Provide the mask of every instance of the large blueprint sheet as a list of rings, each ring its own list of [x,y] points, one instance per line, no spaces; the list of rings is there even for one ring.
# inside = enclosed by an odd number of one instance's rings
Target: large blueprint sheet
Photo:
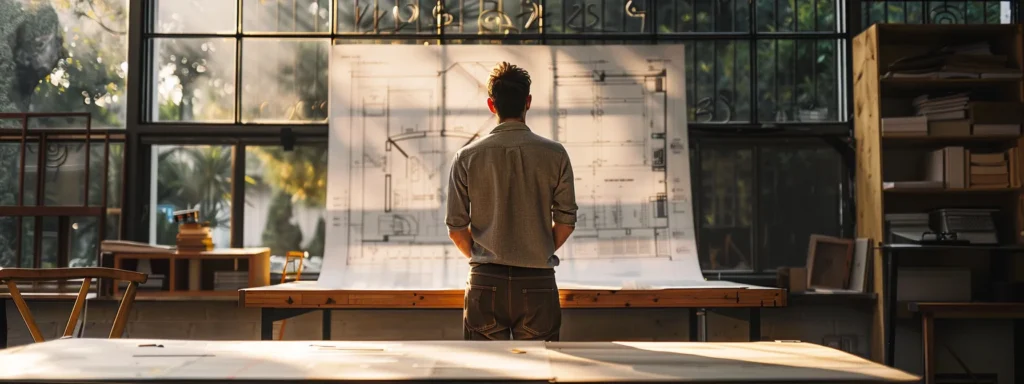
[[[495,62],[508,61],[527,69],[531,74],[533,102],[526,121],[535,133],[564,143],[574,168],[579,213],[576,231],[557,254],[563,261],[556,271],[561,287],[648,288],[712,285],[702,281],[696,252],[692,211],[683,61],[684,46],[476,46],[336,45],[331,58],[331,102],[326,253],[319,283],[330,287],[352,289],[463,289],[468,271],[467,260],[451,245],[444,222],[448,171],[455,151],[489,132],[497,123],[486,107],[486,81]]]

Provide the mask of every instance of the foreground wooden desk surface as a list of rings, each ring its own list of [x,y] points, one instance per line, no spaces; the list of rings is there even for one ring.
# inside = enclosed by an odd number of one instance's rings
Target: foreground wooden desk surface
[[[77,383],[101,382],[192,381],[218,382],[227,380],[247,382],[356,381],[441,381],[579,383],[604,382],[710,382],[724,383],[778,382],[855,383],[912,382],[920,378],[835,349],[801,342],[715,343],[512,342],[442,341],[377,342],[191,341],[187,340],[63,339],[0,351],[0,382],[56,382],[72,380]]]
[[[357,309],[459,309],[463,307],[464,290],[436,290],[416,291],[404,290],[370,291],[342,290],[321,287],[314,281],[301,281],[262,287],[243,289],[239,291],[239,302],[242,307],[261,308],[261,338],[266,341],[273,338],[273,322],[290,318],[314,310],[323,310],[323,340],[330,340],[330,316],[332,310]],[[786,290],[728,283],[716,284],[705,286],[651,290],[606,290],[560,289],[561,308],[750,308],[750,341],[760,341],[760,307],[785,307],[787,300]],[[691,314],[690,338],[695,339],[696,327],[695,315]]]

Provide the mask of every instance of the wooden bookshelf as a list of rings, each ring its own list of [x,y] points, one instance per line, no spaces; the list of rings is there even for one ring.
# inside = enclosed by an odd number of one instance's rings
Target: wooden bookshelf
[[[180,297],[206,298],[213,297],[237,297],[239,289],[265,286],[270,285],[270,248],[228,248],[205,251],[169,251],[165,252],[149,251],[111,251],[114,268],[121,269],[136,270],[139,261],[145,260],[150,262],[154,273],[158,273],[164,278],[157,280],[151,274],[151,280],[157,283],[157,287],[141,287],[137,292],[137,297],[142,299]],[[237,272],[245,275],[246,285],[237,288],[225,289],[216,289],[215,275],[219,272]],[[113,285],[113,297],[119,297],[121,288],[117,285]]]
[[[994,54],[1006,55],[1009,66],[1019,72],[1024,62],[1022,30],[1021,25],[874,25],[853,39],[854,123],[857,156],[856,175],[856,236],[884,242],[885,214],[923,212],[941,208],[998,208],[1006,218],[1000,238],[1021,243],[1022,219],[1020,215],[1021,187],[1021,158],[1024,154],[1024,144],[1020,134],[988,136],[976,136],[973,124],[968,134],[941,136],[889,136],[882,133],[882,118],[908,116],[892,110],[904,102],[913,114],[912,99],[923,94],[960,91],[984,92],[989,101],[1021,102],[1024,98],[1024,85],[1020,78],[918,78],[886,77],[890,65],[900,59],[944,46],[988,42]],[[1008,155],[1009,180],[1006,186],[971,188],[969,177],[962,188],[935,187],[929,188],[886,189],[882,184],[899,173],[901,167],[915,154],[939,149],[953,145],[969,149],[1012,152],[1016,147],[1017,158]],[[872,290],[879,295],[875,307],[871,339],[871,358],[880,362],[885,360],[884,316],[886,307],[882,251],[877,249],[872,258]],[[965,169],[969,174],[971,166],[968,159]]]

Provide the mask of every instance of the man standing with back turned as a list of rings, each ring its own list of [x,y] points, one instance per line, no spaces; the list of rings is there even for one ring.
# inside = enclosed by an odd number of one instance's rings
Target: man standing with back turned
[[[568,155],[561,144],[534,134],[524,121],[531,102],[529,73],[521,68],[503,61],[493,69],[489,77],[487,107],[497,116],[499,124],[487,135],[456,152],[451,170],[449,185],[446,222],[450,237],[463,255],[470,259],[471,270],[465,294],[464,315],[464,331],[466,340],[535,340],[558,341],[561,322],[560,304],[554,270],[559,259],[553,254],[567,239],[574,229],[577,207],[575,200],[572,169]]]

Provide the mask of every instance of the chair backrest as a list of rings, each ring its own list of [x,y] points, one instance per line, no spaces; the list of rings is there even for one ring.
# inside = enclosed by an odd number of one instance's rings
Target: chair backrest
[[[111,279],[117,281],[129,281],[128,286],[121,301],[108,338],[120,338],[124,331],[135,297],[137,286],[146,282],[148,278],[147,274],[131,271],[108,268],[86,267],[84,268],[55,268],[39,269],[17,268],[0,268],[0,283],[6,283],[11,296],[24,320],[35,342],[45,341],[17,285],[18,282],[63,281],[77,279],[84,279],[81,286],[64,333],[64,337],[73,337],[74,330],[86,300],[92,279]]]
[[[296,261],[297,263],[294,274],[295,281],[298,281],[301,277],[304,259],[309,258],[308,252],[304,251],[289,251],[286,252],[284,265],[282,271],[281,283],[285,283],[289,277],[288,272],[288,267],[292,261]]]

